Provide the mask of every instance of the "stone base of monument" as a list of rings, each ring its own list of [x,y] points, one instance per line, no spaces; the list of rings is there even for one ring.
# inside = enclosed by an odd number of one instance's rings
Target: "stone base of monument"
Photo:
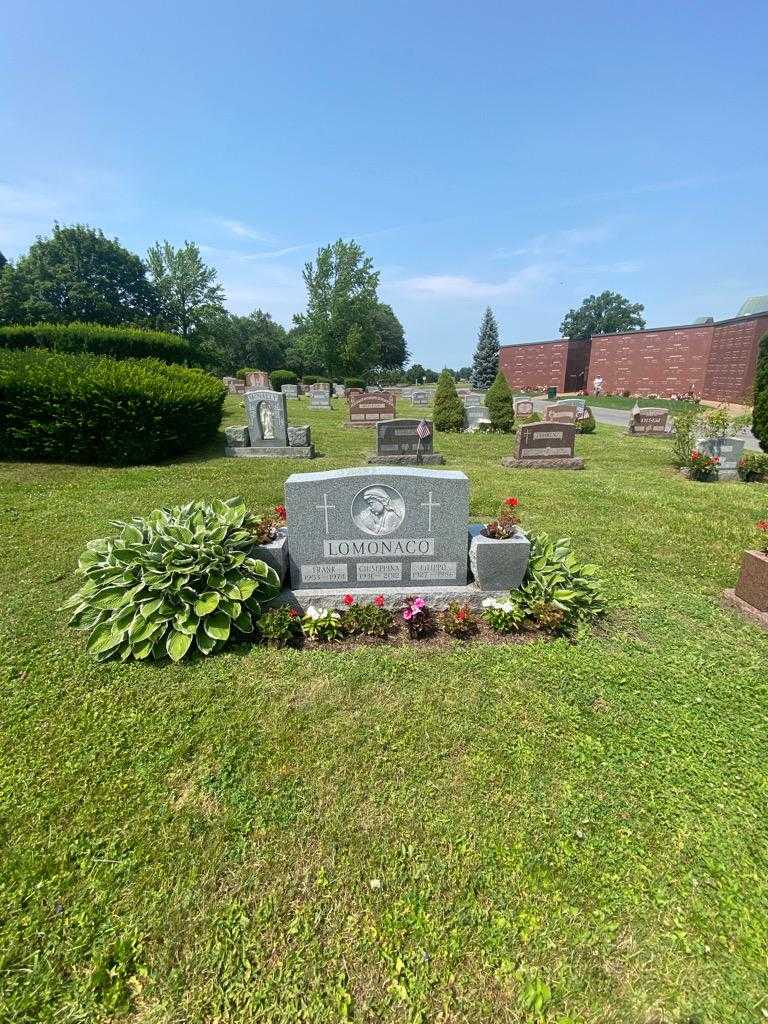
[[[583,470],[585,466],[584,459],[580,457],[562,458],[530,458],[520,459],[509,455],[501,460],[504,467],[518,469],[544,469],[567,470]]]
[[[472,524],[469,529],[470,538],[469,557],[470,570],[475,581],[486,594],[497,591],[509,591],[520,587],[529,562],[531,545],[526,535],[521,531],[513,537],[506,539],[495,539],[487,536],[484,532],[485,528],[484,524]]]
[[[744,618],[751,623],[768,631],[768,611],[761,611],[750,604],[738,596],[734,589],[728,589],[723,592],[722,598],[723,604],[738,612]]]
[[[673,435],[671,431],[653,431],[649,430],[643,431],[629,429],[625,432],[630,436],[637,437],[646,437],[667,439],[671,439]]]
[[[362,421],[345,421],[343,425],[346,428],[353,428],[351,429],[361,428],[365,429],[367,428],[376,427],[379,422],[390,422],[394,417],[389,418],[391,419],[386,419],[374,420],[366,422]]]
[[[748,550],[743,553],[740,575],[735,590],[736,595],[760,612],[768,612],[768,553],[756,550]]]
[[[249,446],[225,447],[225,455],[230,457],[243,458],[279,458],[310,459],[314,458],[314,445],[307,446],[265,446],[255,447]]]
[[[380,455],[372,454],[367,459],[367,463],[373,465],[393,465],[414,466],[423,465],[427,466],[432,465],[441,465],[445,464],[445,459],[440,453],[426,453],[418,456],[414,454],[390,455]]]
[[[474,582],[463,586],[446,584],[442,585],[418,586],[411,584],[406,586],[371,588],[357,588],[352,584],[344,588],[322,589],[285,589],[269,603],[270,606],[285,605],[305,610],[311,605],[319,610],[344,608],[343,598],[350,593],[358,604],[372,601],[373,597],[379,595],[383,596],[386,608],[399,609],[403,607],[404,599],[408,596],[418,596],[423,598],[434,612],[444,610],[453,602],[458,602],[478,611],[482,609],[482,602],[488,597],[500,600],[509,599],[509,589],[495,591],[483,590]]]

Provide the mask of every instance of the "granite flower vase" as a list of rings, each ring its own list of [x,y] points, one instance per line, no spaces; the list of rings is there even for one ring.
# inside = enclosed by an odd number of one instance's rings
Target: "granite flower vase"
[[[525,534],[520,530],[511,538],[497,539],[487,536],[484,524],[470,526],[469,564],[474,579],[482,591],[502,591],[519,589],[523,581],[530,557],[530,542]]]
[[[266,544],[256,544],[252,549],[251,556],[263,561],[277,572],[282,585],[285,581],[288,569],[288,551],[287,532],[284,527],[279,530],[276,539]]]

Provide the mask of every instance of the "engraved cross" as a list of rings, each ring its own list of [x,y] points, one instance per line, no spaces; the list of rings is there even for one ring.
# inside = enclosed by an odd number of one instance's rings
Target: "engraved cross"
[[[329,505],[327,501],[327,494],[323,494],[324,501],[322,505],[315,506],[317,510],[320,510],[324,511],[325,519],[325,530],[326,536],[329,532],[329,526],[328,513],[331,509],[336,510],[336,505]]]
[[[432,534],[432,509],[441,507],[441,503],[433,502],[433,493],[430,489],[428,493],[428,502],[424,503],[420,505],[428,510],[428,534]]]

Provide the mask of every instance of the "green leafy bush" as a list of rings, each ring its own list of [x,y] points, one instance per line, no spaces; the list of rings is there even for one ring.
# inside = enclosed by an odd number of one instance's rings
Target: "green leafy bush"
[[[597,578],[598,566],[579,562],[568,537],[551,541],[547,534],[531,535],[531,554],[522,587],[510,595],[513,601],[519,599],[526,617],[546,628],[564,628],[582,621],[588,621],[604,613],[606,608],[601,586]]]
[[[256,620],[257,631],[262,641],[269,647],[280,649],[293,644],[301,637],[302,633],[300,613],[293,607],[281,606],[269,610]]]
[[[69,625],[90,632],[86,649],[100,660],[119,657],[123,660],[168,657],[177,662],[194,647],[205,656],[224,646],[234,629],[247,635],[254,631],[254,619],[260,617],[262,602],[275,596],[280,588],[278,575],[262,561],[249,556],[253,545],[251,515],[241,497],[227,501],[195,502],[178,507],[154,510],[147,517],[111,523],[119,532],[114,536],[91,541],[79,559],[77,574],[85,580],[82,587],[62,607],[74,610]]]
[[[760,343],[757,361],[754,394],[754,403],[752,423],[752,431],[764,452],[768,452],[768,333],[762,339]]]
[[[688,465],[691,452],[694,447],[697,421],[699,417],[697,411],[683,411],[673,417],[672,454],[672,462],[678,469]]]
[[[297,384],[298,379],[297,375],[293,372],[289,370],[276,370],[270,373],[270,380],[273,390],[280,391],[283,385]]]
[[[384,607],[384,599],[377,596],[371,604],[351,604],[343,614],[342,621],[345,634],[349,636],[364,636],[378,638],[385,638],[392,629],[393,621],[393,614],[391,610]]]
[[[435,394],[433,410],[433,421],[435,429],[442,432],[459,432],[464,429],[465,421],[465,411],[464,406],[457,393],[453,377],[449,371],[445,370],[440,374]]]
[[[356,388],[364,389],[366,385],[365,381],[361,378],[350,377],[344,379],[343,384],[345,389],[349,389]]]
[[[581,434],[591,434],[595,432],[597,424],[594,416],[590,408],[586,406],[585,413],[578,421],[577,425]]]
[[[456,639],[467,639],[478,632],[478,619],[468,605],[464,605],[457,601],[452,601],[440,616],[440,623],[445,632]]]
[[[761,482],[768,479],[768,454],[750,451],[743,454],[737,465],[737,471],[741,480],[747,482]]]
[[[163,363],[156,360],[118,360],[82,354],[75,355],[33,349],[20,351],[0,351],[0,449],[4,457],[117,465],[147,463],[192,450],[215,437],[221,418],[222,406],[226,391],[222,383],[203,371]]]
[[[95,324],[74,322],[69,324],[50,324],[44,323],[32,326],[13,325],[0,327],[0,349],[16,349],[41,348],[63,353],[86,353],[109,356],[116,359],[154,358],[166,363],[194,366],[208,366],[211,359],[206,352],[169,333],[124,327],[112,327]]]
[[[687,471],[690,480],[703,482],[713,482],[718,479],[720,458],[695,449],[689,453],[690,454],[684,467]]]
[[[307,386],[319,383],[326,384],[330,384],[331,382],[328,378],[314,375],[304,375],[302,378],[302,383]]]
[[[494,431],[509,433],[513,431],[515,418],[513,394],[503,373],[499,370],[485,397],[485,404],[490,416],[491,424]]]

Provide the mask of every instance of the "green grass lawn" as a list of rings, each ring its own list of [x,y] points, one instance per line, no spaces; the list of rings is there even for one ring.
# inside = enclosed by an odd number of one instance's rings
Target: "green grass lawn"
[[[624,398],[620,396],[603,396],[599,397],[587,396],[586,401],[589,406],[631,410],[636,404],[641,407],[655,407],[668,409],[672,412],[695,411],[702,407],[692,402],[667,399],[638,398],[636,397]]]
[[[327,414],[292,401],[291,420],[311,423],[319,457],[314,463],[224,459],[219,445],[173,464],[118,470],[21,463],[0,465],[5,560],[2,567],[0,793],[4,853],[0,869],[0,1021],[70,1024],[120,1018],[135,1024],[220,1024],[224,1022],[549,1022],[589,1024],[734,1024],[764,1020],[768,1009],[768,636],[718,606],[718,595],[735,581],[741,550],[752,542],[752,523],[768,509],[768,485],[690,484],[668,466],[668,442],[631,436],[603,425],[576,441],[586,472],[507,471],[499,463],[511,440],[492,435],[437,436],[437,448],[471,479],[471,517],[487,518],[506,494],[518,495],[526,526],[574,538],[579,554],[602,565],[612,612],[604,626],[579,640],[419,652],[419,647],[272,652],[243,644],[213,658],[174,665],[95,664],[56,608],[74,589],[72,566],[87,540],[107,533],[109,521],[192,499],[242,494],[258,508],[276,505],[291,471],[357,465],[371,445],[370,433],[342,428],[343,402]],[[244,421],[241,399],[229,398],[228,422]]]

